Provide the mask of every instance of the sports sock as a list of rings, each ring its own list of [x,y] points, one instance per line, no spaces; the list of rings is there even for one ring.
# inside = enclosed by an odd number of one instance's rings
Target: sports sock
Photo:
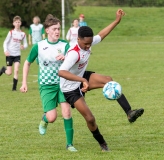
[[[13,86],[12,90],[16,90],[18,79],[13,78]]]
[[[126,114],[128,115],[128,113],[131,109],[131,107],[126,98],[123,93],[119,99],[117,99],[117,101],[120,105]]]
[[[93,135],[93,137],[97,140],[99,144],[101,144],[105,143],[105,141],[103,137],[100,133],[98,127],[95,131],[91,131]]]
[[[73,127],[73,121],[72,117],[69,119],[64,119],[64,126],[66,134],[67,144],[68,145],[72,144],[71,145],[74,143],[73,142],[73,136],[74,132]]]
[[[6,67],[3,67],[2,70],[3,73],[5,73],[6,69]]]
[[[48,122],[48,120],[46,116],[46,113],[44,113],[42,120],[46,122],[47,124]]]

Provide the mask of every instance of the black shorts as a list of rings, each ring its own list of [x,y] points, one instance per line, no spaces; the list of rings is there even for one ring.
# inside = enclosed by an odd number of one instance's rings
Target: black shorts
[[[84,78],[85,78],[88,82],[92,73],[96,73],[92,71],[85,71],[83,77]],[[80,88],[82,88],[82,84],[81,82]]]
[[[74,90],[69,92],[63,92],[64,95],[66,100],[71,106],[72,108],[76,108],[74,106],[74,104],[77,100],[83,96],[82,92],[81,92],[80,88],[78,88]]]
[[[12,66],[14,61],[15,64],[15,62],[19,62],[19,64],[21,59],[20,56],[7,56],[6,59],[6,65],[8,66]]]
[[[83,96],[85,96],[85,93],[80,90],[82,88],[82,84],[81,82],[80,88],[78,88],[74,90],[69,92],[65,92],[64,94],[66,101],[70,104],[72,108],[76,108],[74,106],[74,104],[77,100]],[[88,82],[92,73],[96,73],[95,72],[89,71],[85,71],[83,77],[84,78],[85,78]]]

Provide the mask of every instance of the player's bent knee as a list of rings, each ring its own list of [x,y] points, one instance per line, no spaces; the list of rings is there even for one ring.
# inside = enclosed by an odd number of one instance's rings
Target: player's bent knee
[[[92,125],[96,124],[95,123],[95,117],[93,116],[88,117],[86,119],[87,123],[91,124]]]
[[[8,72],[5,74],[9,76],[13,74],[10,72],[9,74]]]
[[[63,118],[71,118],[71,112],[70,108],[64,108],[66,109],[62,109],[62,114]]]
[[[58,118],[53,116],[50,117],[51,116],[47,117],[49,123],[52,123]]]

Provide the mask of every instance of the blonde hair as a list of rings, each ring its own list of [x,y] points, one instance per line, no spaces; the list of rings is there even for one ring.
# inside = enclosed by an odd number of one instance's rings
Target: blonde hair
[[[33,16],[33,21],[35,17],[36,18],[38,19],[38,23],[40,23],[40,19],[39,16],[35,16],[34,18]]]
[[[20,16],[16,16],[13,18],[13,22],[17,21],[18,20],[22,21],[21,20],[21,17]]]
[[[45,20],[44,25],[45,29],[53,25],[55,25],[59,23],[60,24],[61,24],[60,20],[52,15],[53,14],[48,14]]]

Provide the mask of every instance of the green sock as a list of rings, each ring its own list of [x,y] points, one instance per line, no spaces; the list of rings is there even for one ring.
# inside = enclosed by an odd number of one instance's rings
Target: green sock
[[[47,123],[48,123],[48,121],[46,117],[46,114],[44,114],[42,119]]]
[[[69,119],[64,119],[64,126],[66,134],[67,144],[68,145],[73,144],[73,132],[74,134],[73,125],[73,121],[72,117]]]

